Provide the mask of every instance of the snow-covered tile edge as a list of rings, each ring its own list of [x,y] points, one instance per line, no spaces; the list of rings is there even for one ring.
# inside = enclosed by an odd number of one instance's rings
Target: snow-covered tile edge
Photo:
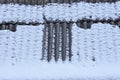
[[[120,11],[119,4],[120,6],[120,1],[113,3],[90,3],[82,2],[69,4],[60,4],[54,3],[46,5],[44,7],[39,5],[31,6],[33,5],[29,5],[25,6],[27,5],[11,4],[0,4],[0,23],[5,22],[13,21],[16,22],[24,22],[28,23],[31,22],[35,22],[35,21],[40,23],[44,23],[43,16],[45,16],[47,20],[55,20],[60,19],[58,20],[74,21],[78,21],[76,20],[85,18],[89,19],[93,19],[94,20],[99,18],[100,19],[106,19],[106,20],[110,18],[114,19],[113,20],[120,17]]]

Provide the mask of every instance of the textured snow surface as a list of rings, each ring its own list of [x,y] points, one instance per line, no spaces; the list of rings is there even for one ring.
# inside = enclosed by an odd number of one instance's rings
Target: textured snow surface
[[[0,65],[5,65],[3,64],[11,65],[11,62],[14,66],[14,64],[27,63],[30,61],[31,63],[38,62],[39,62],[42,52],[42,39],[43,31],[42,33],[43,25],[39,25],[41,26],[18,26],[17,28],[18,30],[14,33],[10,31],[0,31]]]
[[[18,22],[16,21],[22,22],[26,22],[26,23],[30,22],[34,22],[36,21],[41,23],[45,22],[43,20],[43,16],[44,16],[49,20],[57,20],[55,19],[70,21],[75,21],[79,19],[85,18],[92,19],[97,19],[97,18],[101,19],[105,18],[106,19],[112,18],[115,19],[120,17],[120,1],[119,1],[115,3],[89,3],[83,2],[68,4],[56,4],[58,3],[50,4],[46,5],[43,7],[39,5],[34,6],[30,5],[26,6],[27,5],[10,4],[0,4],[0,23],[5,22],[11,21]]]
[[[117,26],[113,26],[108,24],[104,24],[98,23],[100,24],[94,24],[92,25],[92,29],[85,30],[85,29],[78,28],[75,24],[73,24],[72,31],[72,38],[73,36],[72,43],[72,54],[73,52],[72,62],[60,62],[56,63],[54,62],[48,63],[45,61],[40,61],[41,56],[42,42],[42,38],[43,32],[42,34],[43,25],[37,26],[38,27],[32,26],[18,26],[17,28],[17,32],[13,33],[9,31],[0,31],[0,80],[49,80],[67,80],[65,79],[72,80],[119,80],[120,78],[120,68],[119,70],[120,64],[120,30]],[[95,57],[95,61],[91,61],[93,56]],[[10,64],[12,63],[13,65]]]
[[[23,80],[28,79],[33,80],[52,79],[50,80],[56,79],[56,80],[60,79],[77,80],[75,79],[81,80],[79,79],[86,80],[94,80],[92,79],[101,80],[108,80],[112,79],[115,80],[119,80],[120,74],[120,68],[119,70],[120,64],[120,29],[116,26],[112,27],[114,26],[108,24],[104,24],[98,23],[100,24],[93,24],[91,29],[86,30],[79,28],[74,24],[72,28],[72,54],[73,52],[72,62],[68,62],[62,63],[63,62],[55,63],[54,62],[48,63],[40,61],[41,56],[42,52],[42,45],[43,25],[37,26],[18,26],[17,29],[18,29],[15,33],[5,30],[7,31],[0,31],[0,79],[7,80]],[[120,1],[119,1],[115,3],[94,3],[96,4],[80,2],[81,3],[74,3],[70,5],[68,4],[49,4],[44,6],[46,7],[38,6],[33,6],[27,5],[29,6],[14,4],[0,4],[0,23],[5,22],[12,21],[27,22],[27,23],[36,21],[42,23],[44,22],[43,17],[44,16],[49,20],[53,19],[54,20],[58,19],[60,20],[75,21],[79,19],[86,18],[96,19],[98,18],[103,19],[103,18],[107,19],[111,18],[115,19],[120,17]]]
[[[31,6],[27,5],[29,6],[14,4],[0,4],[0,13],[1,11],[0,16],[0,23],[5,22],[14,21],[15,22],[19,21],[20,22],[26,22],[26,23],[34,21],[32,22],[36,21],[41,22],[43,22],[42,18],[43,20],[42,16],[43,17],[42,15],[43,11],[42,13],[43,9],[41,6]]]
[[[87,64],[110,63],[115,63],[120,62],[120,30],[118,26],[113,26],[109,24],[103,24],[99,23],[97,24],[93,24],[91,29],[89,29],[85,30],[77,27],[76,24],[73,25],[72,34],[73,35],[72,40],[73,38],[72,43],[72,52],[74,56],[72,57],[76,60],[81,62],[79,63]],[[94,62],[93,60],[94,58]]]

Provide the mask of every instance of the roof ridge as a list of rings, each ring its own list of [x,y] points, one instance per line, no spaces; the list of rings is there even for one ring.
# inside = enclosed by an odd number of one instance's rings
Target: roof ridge
[[[72,4],[70,3],[82,2],[95,3],[103,2],[101,3],[109,2],[110,3],[120,1],[118,0],[0,0],[0,3],[3,4],[7,4],[12,3],[17,4],[15,3],[20,4],[33,5],[44,5],[48,3],[69,3]]]

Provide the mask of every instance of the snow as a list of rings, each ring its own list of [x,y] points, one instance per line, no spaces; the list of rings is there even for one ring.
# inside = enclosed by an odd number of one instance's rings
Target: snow
[[[38,65],[39,64],[33,64],[21,66],[22,65],[12,66],[5,66],[0,68],[0,77],[1,79],[10,80],[26,80],[24,79],[31,80],[48,80],[46,79],[55,80],[62,80],[60,79],[65,80],[65,79],[72,80],[94,80],[92,79],[99,80],[107,80],[111,79],[116,80],[118,79],[119,80],[120,71],[119,67],[120,67],[119,63],[118,65],[111,64],[113,65],[107,65],[91,67],[92,66],[86,67],[84,67],[78,64],[74,63],[48,63],[42,62]]]
[[[53,61],[49,63],[45,61],[40,61],[41,56],[42,52],[42,35],[43,25],[37,26],[18,26],[17,28],[17,32],[13,33],[9,31],[0,31],[0,79],[3,80],[54,80],[67,80],[65,79],[72,80],[108,80],[112,79],[115,80],[119,80],[120,78],[120,68],[119,70],[120,64],[120,54],[119,56],[120,48],[120,41],[119,43],[120,37],[120,30],[117,26],[113,26],[109,24],[103,24],[99,23],[97,24],[93,24],[91,29],[86,29],[88,30],[82,29],[77,27],[76,24],[73,24],[72,31],[72,54],[73,52],[72,62],[61,62],[61,61],[57,63]],[[91,61],[92,56],[95,56],[96,60],[97,61]],[[14,55],[14,58],[10,57]],[[79,52],[79,56],[77,55]]]
[[[31,62],[32,60],[33,64],[35,62],[39,62],[41,57],[42,51],[42,39],[43,31],[42,33],[43,25],[37,26],[19,26],[18,24],[17,28],[18,30],[14,33],[10,31],[0,31],[0,65],[2,65],[6,64],[11,65],[12,62],[13,66],[15,64],[19,64],[25,62],[26,62],[26,63],[30,61]]]
[[[44,22],[43,17],[44,16],[47,18],[45,19],[52,20],[58,20],[56,19],[69,21],[73,20],[71,21],[78,21],[76,20],[84,18],[91,19],[106,19],[106,20],[110,18],[115,19],[120,17],[120,1],[115,2],[117,3],[89,3],[83,2],[68,4],[60,4],[54,3],[46,5],[43,7],[39,5],[31,6],[33,5],[27,5],[11,4],[0,4],[0,23],[5,22],[13,21],[15,22],[19,21],[20,22],[25,22],[27,23],[32,22],[36,22],[34,21],[41,23],[43,23]]]
[[[5,22],[14,21],[15,22],[19,21],[20,22],[24,22],[28,23],[33,21],[42,22],[43,22],[43,19],[42,12],[43,14],[42,9],[44,9],[40,6],[30,6],[29,4],[29,6],[14,4],[0,4],[0,13],[1,11],[0,16],[0,23]]]
[[[64,79],[73,80],[79,79],[86,80],[111,80],[109,79],[119,80],[120,78],[120,68],[119,70],[120,64],[120,30],[118,26],[114,26],[109,24],[103,24],[99,23],[97,24],[93,24],[91,29],[82,29],[77,27],[76,24],[73,24],[72,31],[72,54],[73,52],[72,62],[61,62],[56,63],[53,61],[49,63],[40,60],[41,58],[42,51],[43,25],[35,26],[25,26],[27,25],[22,26],[18,25],[17,27],[17,31],[15,32],[14,33],[6,30],[2,31],[0,31],[0,79],[3,80],[49,80],[47,79],[55,80],[59,80],[57,79],[64,80]],[[87,3],[83,2],[77,3],[72,3],[71,5],[67,4],[57,4],[57,3],[45,5],[44,7],[37,5],[33,6],[31,5],[25,6],[27,5],[9,4],[0,4],[0,23],[5,22],[13,21],[18,22],[25,22],[27,23],[36,21],[42,23],[44,22],[43,17],[44,16],[49,20],[57,20],[55,19],[70,21],[70,20],[75,21],[79,19],[85,18],[98,19],[96,18],[104,19],[102,18],[108,19],[110,18],[115,19],[120,17],[120,1],[119,1],[115,3]],[[94,62],[93,60],[94,57]]]
[[[99,23],[97,24],[93,24],[91,29],[89,29],[85,30],[77,27],[76,24],[73,25],[72,34],[73,35],[72,40],[73,38],[72,43],[72,53],[74,53],[74,54],[73,58],[74,57],[76,61],[83,62],[81,63],[87,64],[89,63],[94,65],[100,63],[115,63],[120,62],[120,54],[119,56],[120,50],[120,43],[119,45],[120,37],[120,30],[118,26],[114,26],[109,24],[105,24]],[[92,60],[94,56],[95,60],[95,61]]]

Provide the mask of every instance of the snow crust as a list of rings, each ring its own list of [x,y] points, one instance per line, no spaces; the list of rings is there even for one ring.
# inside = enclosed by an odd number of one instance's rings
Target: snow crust
[[[101,19],[105,18],[103,19],[108,19],[110,18],[115,19],[120,17],[120,1],[115,2],[117,3],[89,3],[83,2],[68,4],[60,4],[54,3],[46,5],[43,7],[39,5],[35,5],[35,6],[30,5],[26,6],[27,5],[11,4],[0,4],[0,23],[5,22],[13,21],[15,22],[19,21],[20,22],[25,22],[27,23],[32,22],[36,22],[34,21],[42,23],[44,22],[43,17],[44,16],[49,20],[55,20],[60,19],[58,20],[74,21],[78,21],[76,20],[84,18],[91,19]]]

